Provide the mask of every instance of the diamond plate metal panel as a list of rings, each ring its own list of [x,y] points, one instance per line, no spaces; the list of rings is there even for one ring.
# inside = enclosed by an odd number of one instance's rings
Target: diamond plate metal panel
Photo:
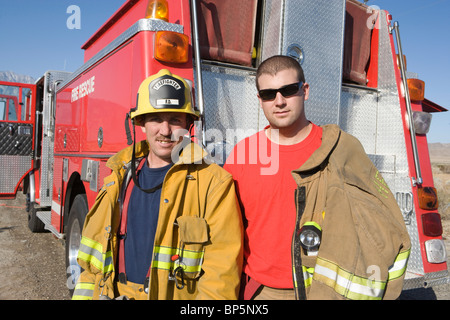
[[[204,91],[206,142],[207,145],[224,141],[228,144],[227,155],[236,143],[242,139],[258,131],[260,126],[260,111],[255,84],[255,70],[244,70],[213,65],[202,63],[202,72]]]
[[[0,155],[19,155],[31,157],[32,153],[32,143],[33,125],[30,124],[14,123],[13,122],[9,123],[4,122],[0,124]]]
[[[47,71],[45,74],[44,86],[42,119],[43,119],[42,151],[41,158],[41,182],[39,198],[41,206],[51,206],[52,200],[53,163],[54,159],[53,157],[54,149],[54,136],[55,132],[54,121],[54,104],[52,92],[55,82],[61,82],[69,78],[72,73],[56,71]]]
[[[366,152],[372,154],[376,152],[377,109],[378,101],[378,93],[365,90],[344,87],[342,90],[341,100],[339,126],[345,131],[357,137],[362,144]]]
[[[393,183],[388,183],[385,177],[386,181],[394,194],[399,193],[407,194],[412,192],[412,188],[409,173],[406,146],[403,128],[401,111],[399,103],[398,92],[394,71],[396,67],[393,62],[391,44],[389,36],[389,32],[385,24],[381,24],[380,34],[379,63],[379,74],[378,83],[380,92],[379,97],[377,124],[377,129],[376,150],[377,154],[395,155],[396,159],[395,174],[395,178]],[[410,219],[406,222],[412,245],[411,253],[407,271],[411,274],[424,274],[417,224],[414,208]],[[380,21],[386,21],[386,12],[382,11]],[[383,173],[383,178],[387,175]]]
[[[14,193],[15,188],[17,184],[20,179],[31,167],[31,161],[32,161],[30,156],[20,156],[0,155],[0,193]]]
[[[286,54],[289,45],[296,44],[303,49],[304,61],[302,65],[305,74],[306,80],[310,85],[310,95],[305,107],[307,117],[316,124],[339,123],[339,111],[342,77],[343,45],[345,16],[345,0],[336,0],[332,1],[322,0],[311,1],[307,0],[285,0],[284,17],[282,28],[282,54]]]
[[[272,56],[281,54],[282,50],[282,34],[281,30],[282,26],[282,22],[284,19],[283,15],[284,11],[284,0],[266,0],[263,12],[264,16],[264,23],[262,24],[263,30],[262,34],[261,53],[261,59],[262,61]]]
[[[32,166],[32,141],[33,125],[14,122],[2,122],[0,125],[0,193],[7,194],[13,194],[19,181]]]

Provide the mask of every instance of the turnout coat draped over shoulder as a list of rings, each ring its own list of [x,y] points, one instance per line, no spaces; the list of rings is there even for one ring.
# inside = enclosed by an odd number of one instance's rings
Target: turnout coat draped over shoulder
[[[396,299],[401,292],[411,245],[402,214],[393,195],[381,175],[366,154],[361,144],[357,139],[341,130],[335,125],[325,125],[323,129],[322,144],[300,168],[291,172],[298,186],[296,192],[297,220],[292,246],[294,278],[298,298],[318,299]],[[300,229],[306,225],[316,226],[323,234],[318,252],[308,252],[300,245]]]

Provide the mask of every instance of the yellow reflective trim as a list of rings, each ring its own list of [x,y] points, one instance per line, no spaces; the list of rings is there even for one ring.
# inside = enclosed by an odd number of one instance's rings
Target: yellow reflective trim
[[[294,286],[295,288],[299,287],[297,285],[297,279],[296,275],[295,266],[292,266],[293,270],[293,274]]]
[[[113,259],[113,255],[111,251],[107,251],[103,256],[104,256],[105,265],[103,271],[105,273],[111,272],[114,270]]]
[[[81,283],[81,282],[76,285],[73,296],[72,295],[72,300],[91,300],[93,296],[93,293],[95,286],[93,283]]]
[[[204,251],[181,250],[180,248],[164,247],[159,246],[155,246],[154,251],[154,257],[152,263],[152,268],[155,268],[167,270],[172,270],[180,266],[182,267],[185,272],[192,273],[200,272],[203,259],[204,255]],[[176,254],[180,255],[181,260],[172,261],[172,256]]]
[[[314,269],[313,267],[309,268],[307,268],[303,266],[302,267],[304,272],[308,272],[308,273],[312,274],[314,273]]]
[[[183,270],[186,272],[192,273],[201,271],[201,265],[195,266],[188,266],[182,263],[177,263],[173,262],[167,263],[169,262],[155,261],[152,264],[152,268],[154,268],[168,270],[176,269],[177,267],[182,266]]]
[[[103,253],[103,246],[99,243],[91,239],[84,237],[82,237],[78,254],[78,258],[92,265],[99,270],[104,273],[110,272],[114,269],[112,256],[112,252],[110,251]]]
[[[304,280],[305,286],[306,288],[310,286],[311,286],[313,278],[314,270],[314,268],[308,268],[304,266],[302,266],[302,270],[304,275]]]
[[[198,259],[202,257],[203,257],[204,251],[199,251],[185,250],[187,249],[181,250],[180,248],[176,248],[159,246],[155,246],[154,251],[155,253],[159,253],[169,255],[181,254],[182,251],[183,258],[184,257],[192,259]]]
[[[96,258],[95,256],[87,254],[81,251],[79,251],[78,254],[78,259],[82,260],[92,265],[100,271],[104,270],[103,269],[103,263]]]
[[[86,237],[82,236],[81,243],[82,244],[86,245],[86,246],[95,250],[101,253],[102,251],[103,253],[103,247],[100,243]]]
[[[321,231],[322,231],[321,227],[315,222],[313,221],[309,221],[307,222],[302,226],[313,226],[320,230]]]
[[[313,279],[321,282],[334,289],[338,293],[350,299],[361,300],[359,299],[372,300],[381,300],[383,296],[386,285],[386,282],[373,280],[357,276],[341,268],[336,264],[318,257]]]
[[[407,264],[409,259],[410,251],[409,249],[408,251],[402,252],[397,256],[395,260],[393,265],[389,268],[389,272],[388,281],[390,281],[402,277],[405,272],[407,268]]]
[[[92,297],[80,295],[75,295],[75,293],[72,297],[72,300],[92,300]]]

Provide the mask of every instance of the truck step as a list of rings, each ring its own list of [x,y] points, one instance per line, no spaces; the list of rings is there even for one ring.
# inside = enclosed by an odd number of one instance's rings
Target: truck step
[[[45,226],[44,228],[49,231],[53,233],[58,239],[64,239],[64,234],[59,233],[51,223],[51,211],[37,211],[36,214],[37,217],[43,222]]]

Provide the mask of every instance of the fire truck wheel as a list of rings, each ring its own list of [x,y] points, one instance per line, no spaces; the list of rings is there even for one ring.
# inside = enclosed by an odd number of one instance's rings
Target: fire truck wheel
[[[40,233],[45,231],[45,226],[43,222],[37,217],[36,213],[37,211],[35,207],[35,203],[33,201],[30,205],[28,213],[28,226],[31,232],[36,233]]]
[[[86,215],[88,211],[87,199],[85,194],[78,194],[75,198],[69,213],[69,219],[66,228],[66,239],[65,243],[66,261],[67,285],[71,294],[73,293],[77,280],[82,271],[81,267],[77,264],[77,255],[81,240],[81,233]]]

